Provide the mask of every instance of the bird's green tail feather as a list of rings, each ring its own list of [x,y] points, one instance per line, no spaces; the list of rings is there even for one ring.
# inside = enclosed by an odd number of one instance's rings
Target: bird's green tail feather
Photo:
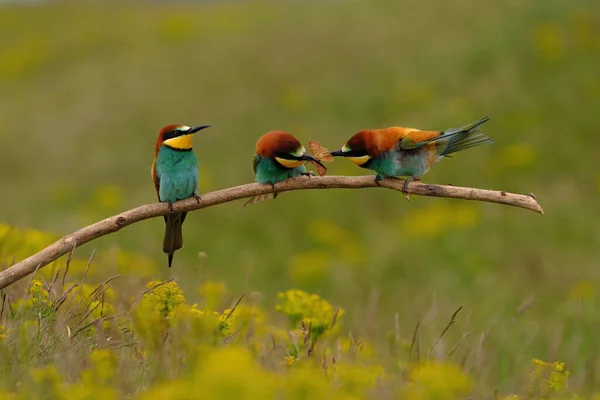
[[[186,213],[177,213],[165,216],[165,232],[163,242],[163,252],[168,255],[169,268],[171,266],[174,252],[183,247],[182,230],[182,224]]]
[[[473,147],[481,145],[490,144],[494,144],[494,140],[483,134],[474,132],[475,133],[468,133],[465,135],[461,135],[453,137],[441,154],[443,156],[460,151]]]
[[[446,147],[444,149],[441,154],[443,156],[477,146],[481,145],[494,143],[493,140],[484,134],[480,133],[480,126],[489,120],[489,117],[486,117],[457,129],[450,129],[445,132],[445,135],[451,136]]]
[[[488,115],[476,121],[459,128],[452,128],[445,131],[445,135],[452,133],[464,132],[468,133],[472,132],[477,128],[486,122],[490,119]]]

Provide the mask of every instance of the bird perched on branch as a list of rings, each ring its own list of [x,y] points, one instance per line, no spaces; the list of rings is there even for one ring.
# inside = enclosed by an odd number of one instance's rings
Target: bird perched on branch
[[[372,170],[377,173],[375,179],[377,183],[385,178],[394,178],[400,176],[407,176],[402,189],[403,193],[408,197],[407,192],[408,185],[411,181],[418,180],[435,164],[450,154],[476,146],[493,143],[492,139],[479,132],[481,125],[489,120],[488,116],[460,128],[453,128],[442,131],[425,131],[412,128],[398,127],[360,131],[351,137],[340,150],[332,151],[329,155],[345,157],[360,167]]]
[[[289,178],[300,176],[310,176],[314,174],[307,172],[305,165],[308,162],[314,163],[320,176],[326,174],[327,168],[318,160],[306,153],[305,148],[298,139],[289,133],[282,131],[271,131],[261,136],[257,142],[256,149],[253,160],[253,167],[255,175],[255,182],[263,184],[269,184],[274,188],[276,183],[281,182]],[[276,198],[277,194],[260,195],[252,197],[245,205],[245,206],[271,198]]]
[[[198,168],[198,160],[192,149],[193,134],[210,126],[204,125],[193,127],[182,125],[172,124],[162,128],[159,132],[155,148],[155,156],[151,171],[159,201],[168,203],[170,209],[173,210],[172,203],[194,196],[199,203],[198,186],[199,175]],[[171,268],[174,252],[183,247],[182,226],[188,212],[180,213],[172,213],[164,216],[166,227],[163,242],[163,252],[168,255],[168,266]]]

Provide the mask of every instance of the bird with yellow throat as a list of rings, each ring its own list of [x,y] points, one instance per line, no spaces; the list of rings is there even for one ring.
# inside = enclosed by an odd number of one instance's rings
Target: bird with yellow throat
[[[480,126],[489,120],[488,116],[459,128],[451,128],[443,131],[423,130],[398,126],[380,129],[361,130],[355,134],[338,150],[330,152],[329,156],[346,158],[362,168],[369,169],[377,173],[374,181],[402,176],[407,176],[402,188],[403,194],[407,194],[408,184],[414,180],[419,180],[434,165],[451,154],[473,147],[493,143],[492,139],[480,132]]]
[[[156,191],[160,202],[167,202],[171,211],[173,202],[193,197],[200,201],[198,187],[199,175],[197,158],[192,149],[193,134],[210,126],[202,125],[193,127],[177,124],[171,124],[162,128],[159,132],[155,147],[155,156],[151,171]],[[164,216],[165,228],[163,243],[163,252],[168,255],[168,266],[171,268],[174,252],[183,247],[182,226],[188,212],[170,213]]]

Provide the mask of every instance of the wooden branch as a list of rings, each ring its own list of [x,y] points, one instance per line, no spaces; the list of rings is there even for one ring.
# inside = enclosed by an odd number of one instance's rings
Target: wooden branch
[[[65,236],[44,249],[0,272],[0,289],[7,287],[60,257],[75,248],[95,239],[118,231],[122,228],[140,221],[170,213],[166,203],[156,203],[141,206],[105,219]],[[173,212],[197,210],[254,196],[298,190],[315,189],[332,189],[336,188],[353,189],[376,187],[381,187],[400,191],[404,181],[399,179],[388,179],[381,181],[379,185],[375,184],[374,175],[353,177],[347,176],[301,177],[295,178],[279,183],[273,188],[267,185],[252,183],[203,194],[199,203],[193,198],[180,201],[173,204]],[[503,204],[523,208],[543,214],[543,210],[532,194],[527,195],[515,194],[499,191],[413,182],[408,187],[408,193],[418,195],[482,201]],[[400,196],[398,201],[405,201]]]

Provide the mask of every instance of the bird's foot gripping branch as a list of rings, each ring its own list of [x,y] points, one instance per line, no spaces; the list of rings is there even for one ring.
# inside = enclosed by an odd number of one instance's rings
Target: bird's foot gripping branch
[[[188,212],[255,196],[290,191],[316,189],[355,189],[381,187],[401,192],[405,181],[394,179],[384,179],[376,183],[372,175],[355,177],[343,176],[302,177],[292,178],[279,183],[274,188],[267,184],[250,183],[203,194],[199,201],[194,197],[173,203],[173,212],[166,203],[158,203],[140,206],[85,227],[62,238],[35,254],[0,272],[0,290],[29,275],[77,247],[98,238],[115,232],[129,225],[148,219],[174,213]],[[406,189],[409,194],[489,202],[513,206],[544,214],[534,195],[515,194],[502,191],[411,182]]]

